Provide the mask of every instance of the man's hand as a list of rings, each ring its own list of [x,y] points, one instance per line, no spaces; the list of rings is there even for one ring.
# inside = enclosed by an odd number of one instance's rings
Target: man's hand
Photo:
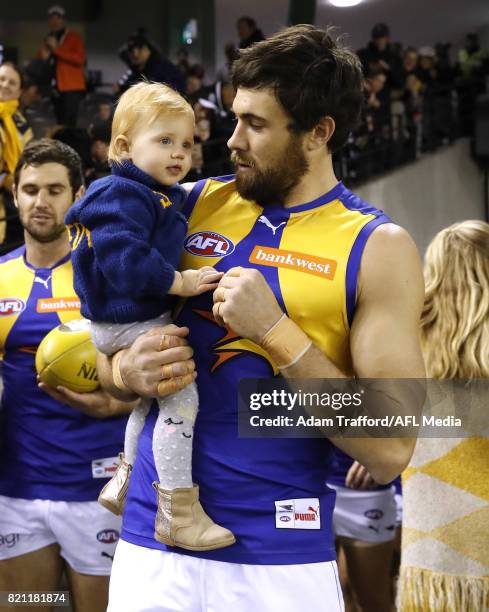
[[[345,481],[346,487],[358,490],[368,490],[377,486],[378,484],[371,475],[368,470],[357,461],[355,461],[348,471]]]
[[[213,311],[214,318],[220,325],[230,327],[234,332],[259,344],[265,335],[275,323],[279,320],[283,313],[272,291],[262,274],[257,270],[250,268],[236,267],[229,270],[223,277],[213,295],[214,302]]]
[[[57,48],[58,44],[58,42],[55,36],[50,35],[46,37],[45,43],[46,47],[52,52],[53,51]]]
[[[42,382],[38,382],[38,387],[60,403],[66,404],[83,413],[95,418],[106,418],[125,415],[130,413],[137,405],[139,401],[126,402],[113,398],[109,393],[104,390],[100,389],[90,393],[77,393],[65,387],[61,386],[54,388],[50,387]]]
[[[185,339],[189,332],[188,328],[171,324],[166,326],[155,328],[137,338],[130,348],[124,350],[120,362],[120,371],[123,382],[128,388],[139,396],[148,398],[161,397],[177,392],[196,379],[195,364],[192,358],[193,350]]]

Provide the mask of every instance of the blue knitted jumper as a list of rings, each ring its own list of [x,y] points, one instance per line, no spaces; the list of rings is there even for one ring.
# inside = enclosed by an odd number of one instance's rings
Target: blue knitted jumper
[[[172,308],[172,299],[168,292],[174,280],[174,274],[179,262],[187,227],[186,218],[178,211],[187,194],[181,186],[164,187],[129,161],[112,166],[112,174],[92,183],[83,197],[70,208],[65,219],[70,237],[74,274],[74,288],[81,301],[81,312],[84,317],[97,322],[129,323],[151,319]]]

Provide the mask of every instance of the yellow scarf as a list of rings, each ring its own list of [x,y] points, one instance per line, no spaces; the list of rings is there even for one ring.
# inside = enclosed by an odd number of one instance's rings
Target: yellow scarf
[[[0,101],[0,119],[2,123],[2,128],[1,133],[3,149],[2,155],[7,167],[9,173],[13,173],[22,151],[21,143],[18,132],[13,117],[19,105],[18,100],[9,100],[4,102]]]

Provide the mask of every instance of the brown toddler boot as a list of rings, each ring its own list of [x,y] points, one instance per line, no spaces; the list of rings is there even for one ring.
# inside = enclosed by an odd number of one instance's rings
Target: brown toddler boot
[[[120,452],[119,456],[120,462],[115,473],[109,482],[103,488],[98,497],[98,502],[107,509],[116,515],[121,515],[123,511],[130,477],[133,468],[131,464],[127,463],[124,458],[124,454]]]
[[[190,488],[181,488],[169,491],[164,489],[157,483],[152,483],[157,493],[158,505],[155,523],[155,539],[164,544],[171,546],[177,546],[188,550],[205,551],[226,547],[235,543],[235,538],[232,532],[216,524],[204,511],[199,501],[199,488],[197,484]]]

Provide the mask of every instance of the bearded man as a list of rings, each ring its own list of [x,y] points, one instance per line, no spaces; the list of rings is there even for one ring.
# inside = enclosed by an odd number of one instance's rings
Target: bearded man
[[[332,521],[335,493],[325,485],[333,443],[363,464],[380,484],[390,482],[408,463],[415,442],[410,438],[256,439],[238,437],[238,385],[241,378],[270,378],[278,373],[284,378],[418,378],[425,374],[417,334],[423,295],[423,282],[419,258],[411,237],[381,212],[351,193],[333,174],[332,154],[344,145],[359,115],[362,98],[362,70],[358,58],[332,38],[331,33],[306,24],[289,28],[242,51],[233,68],[235,130],[228,143],[236,168],[236,175],[199,181],[191,188],[184,211],[190,219],[182,265],[185,269],[211,265],[225,273],[213,295],[188,299],[176,321],[190,330],[189,341],[194,351],[200,402],[194,437],[193,473],[208,515],[236,533],[237,542],[228,548],[200,553],[160,545],[152,536],[156,501],[151,484],[157,478],[150,445],[157,410],[154,406],[141,435],[110,584],[109,611],[201,611],[344,610],[337,574]],[[153,397],[192,380],[194,363],[171,352],[182,348],[183,339],[164,333],[140,338],[111,361],[101,357],[99,373],[106,388],[122,397]]]

